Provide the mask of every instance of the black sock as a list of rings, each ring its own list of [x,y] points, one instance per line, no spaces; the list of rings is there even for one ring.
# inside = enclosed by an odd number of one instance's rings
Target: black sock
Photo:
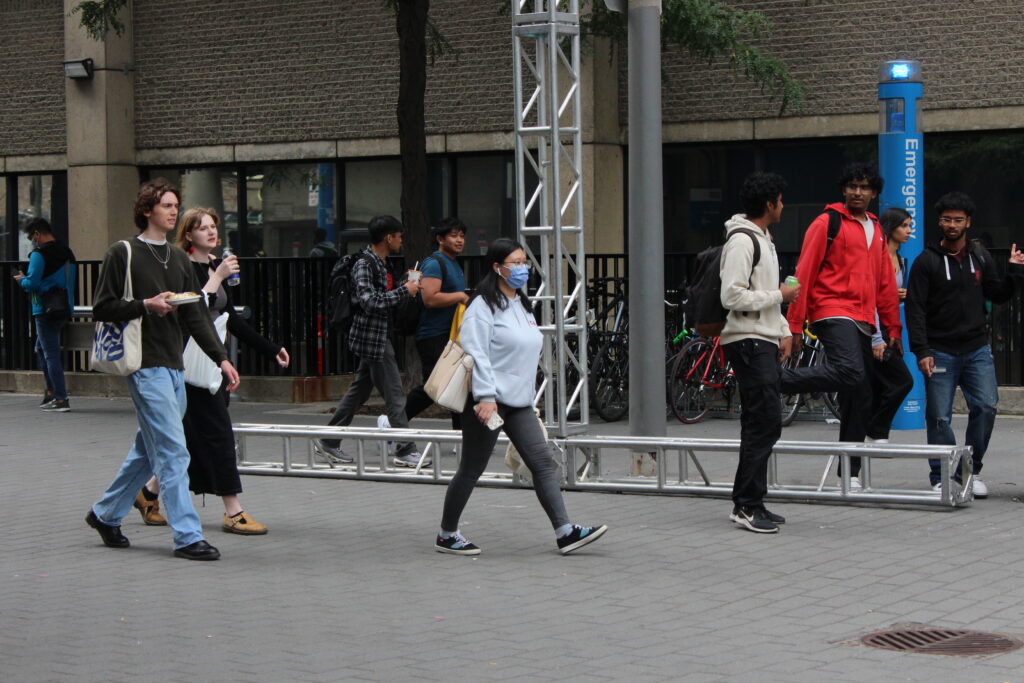
[[[159,494],[151,492],[145,485],[142,490],[143,495],[146,500],[151,502],[157,500]]]

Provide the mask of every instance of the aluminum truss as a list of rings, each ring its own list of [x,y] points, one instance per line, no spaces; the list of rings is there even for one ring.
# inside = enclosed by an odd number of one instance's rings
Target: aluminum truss
[[[945,509],[962,507],[973,500],[970,448],[963,446],[780,441],[775,444],[769,470],[768,498],[793,502],[837,502],[885,505],[918,505]],[[244,474],[443,484],[449,483],[458,464],[451,451],[461,443],[461,432],[450,430],[388,429],[271,424],[235,424],[234,431],[239,444],[239,471]],[[731,475],[739,449],[739,440],[706,438],[577,436],[550,440],[564,474],[564,487],[569,490],[688,495],[730,498],[733,480],[713,481],[705,465],[711,461],[722,471],[721,458],[729,459],[726,469]],[[873,481],[871,463],[878,458],[923,460],[933,458],[940,460],[941,490],[892,488]],[[418,441],[432,457],[433,465],[413,471],[393,468],[386,444],[390,441]],[[350,465],[322,465],[313,453],[312,440],[318,438],[347,439],[356,446],[348,451],[357,461]],[[654,454],[655,470],[652,476],[630,476],[625,465],[637,450]],[[843,462],[843,476],[838,485],[826,485],[824,476],[816,485],[818,464],[808,465],[806,458],[827,461],[826,473],[836,457]],[[509,487],[524,485],[518,476],[503,468],[485,472],[478,482],[483,486]],[[851,457],[862,457],[862,489],[852,489],[849,474]],[[264,443],[268,438],[281,440],[280,450]],[[503,434],[498,441],[499,453],[508,441]]]
[[[543,379],[536,398],[543,401],[545,422],[552,436],[565,436],[585,430],[588,421],[589,407],[587,376],[586,281],[583,218],[579,0],[512,0],[515,113],[516,192],[517,232],[541,281],[533,297],[541,309],[541,328],[545,341],[542,359]],[[578,412],[579,418],[570,420]]]

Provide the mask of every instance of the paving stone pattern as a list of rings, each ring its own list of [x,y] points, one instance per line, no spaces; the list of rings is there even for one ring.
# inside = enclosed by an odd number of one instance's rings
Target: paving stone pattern
[[[444,492],[441,486],[248,476],[242,504],[271,530],[265,537],[241,537],[220,532],[221,503],[211,496],[195,498],[209,538],[224,554],[220,562],[200,563],[173,558],[167,529],[144,526],[134,510],[124,522],[131,549],[108,550],[82,520],[124,457],[135,424],[131,403],[121,399],[72,399],[73,412],[45,416],[37,410],[38,396],[0,394],[5,421],[0,436],[0,505],[3,589],[0,593],[0,677],[5,681],[480,681],[523,680],[737,681],[1022,680],[1024,652],[985,658],[958,658],[878,651],[838,642],[904,621],[1024,634],[1020,497],[1024,474],[1018,455],[1024,422],[1000,418],[986,472],[993,496],[953,512],[831,505],[773,504],[789,521],[778,536],[761,536],[733,528],[727,500],[569,492],[566,500],[574,521],[610,523],[608,536],[575,555],[560,557],[545,517],[530,491],[480,488],[470,501],[461,528],[484,552],[476,559],[437,554],[432,548]],[[236,420],[323,423],[325,408],[240,404],[231,408]],[[712,420],[697,426],[672,425],[670,433],[718,437],[736,433],[736,421]],[[785,431],[787,438],[834,439],[836,426],[803,422]],[[599,428],[607,434],[626,431],[622,423]]]

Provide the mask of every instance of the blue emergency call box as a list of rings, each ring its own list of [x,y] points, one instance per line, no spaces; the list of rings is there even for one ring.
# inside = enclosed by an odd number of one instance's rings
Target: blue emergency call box
[[[881,213],[892,207],[904,208],[912,217],[913,236],[900,248],[900,254],[907,260],[907,274],[916,257],[923,251],[923,189],[924,174],[921,106],[923,97],[923,85],[920,62],[912,60],[897,60],[884,63],[879,70],[878,95],[880,106],[879,147],[879,168],[885,183],[879,200]],[[900,307],[903,332],[904,359],[914,379],[914,386],[893,420],[892,428],[899,430],[923,429],[925,419],[925,390],[923,378],[917,367],[917,359],[910,351],[902,302]]]

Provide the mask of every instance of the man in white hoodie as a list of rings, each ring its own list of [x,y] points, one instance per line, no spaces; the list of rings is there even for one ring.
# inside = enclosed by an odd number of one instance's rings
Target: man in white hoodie
[[[720,258],[721,303],[729,312],[721,337],[722,347],[736,374],[742,404],[740,457],[733,490],[734,507],[730,520],[756,533],[777,533],[785,519],[766,510],[763,501],[767,488],[767,462],[775,443],[781,435],[780,364],[792,351],[792,338],[786,318],[781,313],[781,303],[796,300],[800,285],[779,284],[779,262],[768,227],[780,220],[783,208],[782,194],[787,186],[782,177],[773,173],[755,172],[745,179],[739,195],[746,214],[736,214],[725,223],[727,236]],[[759,259],[754,265],[755,239],[759,248]]]

